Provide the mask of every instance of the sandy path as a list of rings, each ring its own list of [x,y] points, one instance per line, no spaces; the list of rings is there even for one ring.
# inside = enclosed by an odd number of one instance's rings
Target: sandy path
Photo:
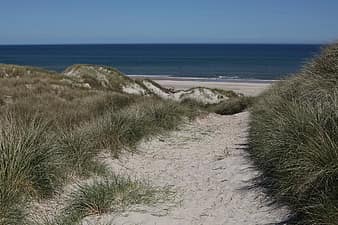
[[[163,187],[171,187],[177,194],[175,201],[166,201],[151,207],[140,206],[134,207],[121,214],[107,215],[96,218],[87,218],[85,223],[99,224],[97,223],[124,225],[138,224],[143,225],[217,225],[225,224],[238,225],[268,224],[278,222],[285,218],[287,213],[286,209],[282,209],[267,205],[263,198],[263,194],[256,189],[245,189],[250,184],[249,180],[258,173],[251,168],[252,164],[247,160],[245,151],[240,149],[240,145],[246,142],[246,132],[248,124],[248,113],[244,112],[233,116],[221,116],[213,114],[208,115],[184,126],[178,131],[173,132],[166,136],[142,143],[139,147],[140,154],[125,156],[118,161],[110,159],[107,161],[115,172],[148,179],[152,185]]]

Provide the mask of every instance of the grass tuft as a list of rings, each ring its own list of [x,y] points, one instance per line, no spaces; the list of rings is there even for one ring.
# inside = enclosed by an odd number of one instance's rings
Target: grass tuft
[[[153,203],[156,197],[155,195],[157,191],[140,182],[133,181],[129,179],[114,175],[110,175],[102,178],[98,178],[88,183],[77,185],[74,189],[67,197],[66,205],[62,210],[61,214],[56,217],[53,222],[49,221],[50,224],[64,225],[77,224],[85,217],[90,216],[94,216],[123,210],[128,206],[134,204],[149,204]]]
[[[0,218],[1,224],[21,224],[25,213],[26,201],[33,198],[38,198],[50,196],[59,184],[62,179],[60,154],[56,149],[48,132],[50,122],[36,115],[32,117],[19,120],[15,117],[18,116],[9,111],[4,116],[0,118],[0,187]]]
[[[135,145],[143,138],[146,138],[152,135],[156,135],[168,130],[174,129],[182,120],[184,116],[191,117],[195,116],[193,112],[178,103],[170,101],[165,101],[155,98],[145,98],[137,102],[122,110],[108,112],[92,124],[91,130],[95,132],[97,144],[96,148],[103,149],[110,149],[116,157],[121,149],[134,149]]]
[[[265,186],[271,195],[283,203],[287,203],[296,216],[298,224],[332,225],[337,224],[338,218],[338,89],[338,43],[323,50],[322,55],[312,61],[297,75],[273,85],[271,89],[260,96],[252,109],[251,124],[249,139],[249,151],[256,164],[264,173],[259,182]]]
[[[210,110],[216,113],[216,114],[225,115],[231,115],[242,112],[243,111],[250,107],[253,103],[254,99],[254,97],[246,97],[242,96],[244,97],[237,97],[231,98],[228,100],[220,103],[216,105],[210,107]]]

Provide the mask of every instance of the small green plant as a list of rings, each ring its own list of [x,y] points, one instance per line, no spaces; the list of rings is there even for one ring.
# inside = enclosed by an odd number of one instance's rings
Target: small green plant
[[[99,215],[124,209],[126,207],[133,204],[149,204],[154,202],[156,191],[142,183],[118,176],[114,175],[112,175],[105,177],[96,179],[91,182],[84,184],[80,184],[75,187],[73,192],[70,193],[67,198],[66,206],[62,211],[60,215],[55,218],[57,224],[76,224],[87,216]]]

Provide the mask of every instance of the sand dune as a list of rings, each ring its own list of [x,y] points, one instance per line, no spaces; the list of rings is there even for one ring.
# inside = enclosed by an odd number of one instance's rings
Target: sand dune
[[[256,96],[258,95],[265,90],[270,86],[272,82],[266,82],[262,83],[254,82],[229,82],[231,81],[225,82],[204,81],[190,80],[178,80],[154,79],[154,81],[166,88],[182,89],[186,89],[194,87],[200,87],[217,88],[227,90],[232,90],[238,93],[242,93],[245,95],[252,96]]]
[[[223,116],[212,114],[183,126],[179,131],[173,132],[167,136],[158,138],[142,143],[138,148],[139,154],[122,156],[119,160],[109,158],[105,160],[116,173],[149,180],[150,184],[159,187],[168,187],[176,193],[175,199],[171,201],[165,201],[152,206],[135,206],[120,214],[114,214],[97,217],[87,217],[84,224],[147,225],[231,225],[250,225],[257,224],[261,225],[279,222],[286,218],[288,210],[268,204],[261,190],[248,188],[251,184],[251,180],[259,173],[252,168],[251,162],[246,158],[247,154],[242,148],[242,144],[245,144],[248,125],[248,112],[228,116]]]

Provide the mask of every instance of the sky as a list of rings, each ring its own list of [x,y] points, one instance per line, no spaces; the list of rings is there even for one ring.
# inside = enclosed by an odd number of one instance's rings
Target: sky
[[[338,0],[56,0],[0,0],[0,44],[68,44],[77,43],[326,43],[338,40]]]

